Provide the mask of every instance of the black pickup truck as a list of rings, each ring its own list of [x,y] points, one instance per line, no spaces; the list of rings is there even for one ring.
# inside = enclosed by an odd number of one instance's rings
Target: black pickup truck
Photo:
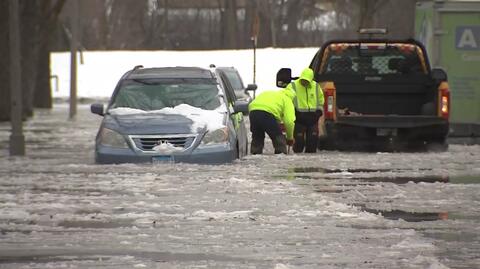
[[[326,42],[312,60],[310,66],[315,71],[315,80],[322,84],[325,98],[323,134],[319,148],[325,149],[399,151],[426,149],[445,150],[449,147],[446,141],[449,129],[450,95],[446,72],[440,69],[431,69],[425,48],[421,43],[412,39],[402,40],[358,39],[360,40],[339,40]],[[291,80],[291,69],[281,69],[277,75],[277,86],[284,86]]]

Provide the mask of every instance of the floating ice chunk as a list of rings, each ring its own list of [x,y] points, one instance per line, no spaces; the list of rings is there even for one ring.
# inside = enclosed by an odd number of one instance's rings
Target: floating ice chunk
[[[275,265],[274,269],[292,269],[292,267],[290,267],[284,264],[279,263]]]
[[[417,265],[421,265],[421,268],[432,269],[450,269],[450,268],[444,265],[434,257],[429,257],[421,255],[418,255],[413,259],[412,264]]]
[[[419,241],[421,240],[416,240],[412,238],[406,238],[399,243],[395,245],[392,246],[392,248],[402,249],[406,248],[409,249],[413,248],[420,249],[433,249],[436,247],[431,243],[425,242]]]
[[[337,212],[337,215],[344,218],[354,218],[359,216],[356,214],[341,212]]]
[[[231,219],[235,219],[246,218],[253,212],[249,210],[245,211],[219,212],[213,212],[202,210],[201,210],[194,212],[192,215],[195,217],[197,217],[209,219],[224,219],[222,220]]]

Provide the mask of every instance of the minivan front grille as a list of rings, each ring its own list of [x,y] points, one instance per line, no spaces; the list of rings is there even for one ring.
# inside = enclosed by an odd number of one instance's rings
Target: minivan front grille
[[[173,134],[171,135],[133,135],[129,136],[131,140],[136,148],[144,152],[154,152],[153,148],[158,145],[168,143],[172,145],[177,148],[185,150],[191,147],[195,141],[196,135],[190,134]]]

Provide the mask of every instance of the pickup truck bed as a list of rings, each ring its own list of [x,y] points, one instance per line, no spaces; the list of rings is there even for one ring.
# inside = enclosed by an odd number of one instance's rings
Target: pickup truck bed
[[[343,109],[348,108],[349,111],[368,115],[436,115],[436,111],[433,111],[434,104],[437,100],[437,90],[432,80],[426,75],[404,76],[400,77],[396,76],[387,76],[379,77],[371,76],[349,75],[348,77],[330,76],[318,76],[319,81],[333,81],[335,85],[337,98],[337,109]]]
[[[445,74],[442,70],[431,71],[424,46],[415,40],[397,41],[354,40],[356,41],[330,41],[321,48],[312,61],[311,67],[315,72],[315,78],[319,83],[330,82],[324,90],[325,100],[325,136],[321,138],[320,148],[346,150],[376,150],[397,151],[425,149],[447,150],[446,140],[449,130],[449,92]]]

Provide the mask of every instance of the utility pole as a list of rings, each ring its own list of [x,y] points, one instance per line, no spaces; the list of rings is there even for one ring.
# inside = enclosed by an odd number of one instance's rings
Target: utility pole
[[[11,106],[11,120],[12,130],[10,138],[9,150],[11,156],[25,156],[25,140],[23,132],[22,111],[22,96],[21,73],[21,53],[20,55],[19,9],[18,0],[9,0],[9,24],[10,66],[11,64],[10,73],[10,84]]]
[[[77,47],[78,41],[78,0],[71,0],[72,4],[71,24],[71,28],[72,36],[70,41],[71,57],[71,61],[70,84],[70,109],[69,118],[74,119],[77,113],[77,53],[78,45]]]
[[[255,9],[252,27],[252,34],[251,38],[253,45],[253,82],[255,85],[256,81],[256,53],[257,43],[260,25],[260,21],[257,8],[255,5]],[[255,95],[255,90],[254,93]]]

